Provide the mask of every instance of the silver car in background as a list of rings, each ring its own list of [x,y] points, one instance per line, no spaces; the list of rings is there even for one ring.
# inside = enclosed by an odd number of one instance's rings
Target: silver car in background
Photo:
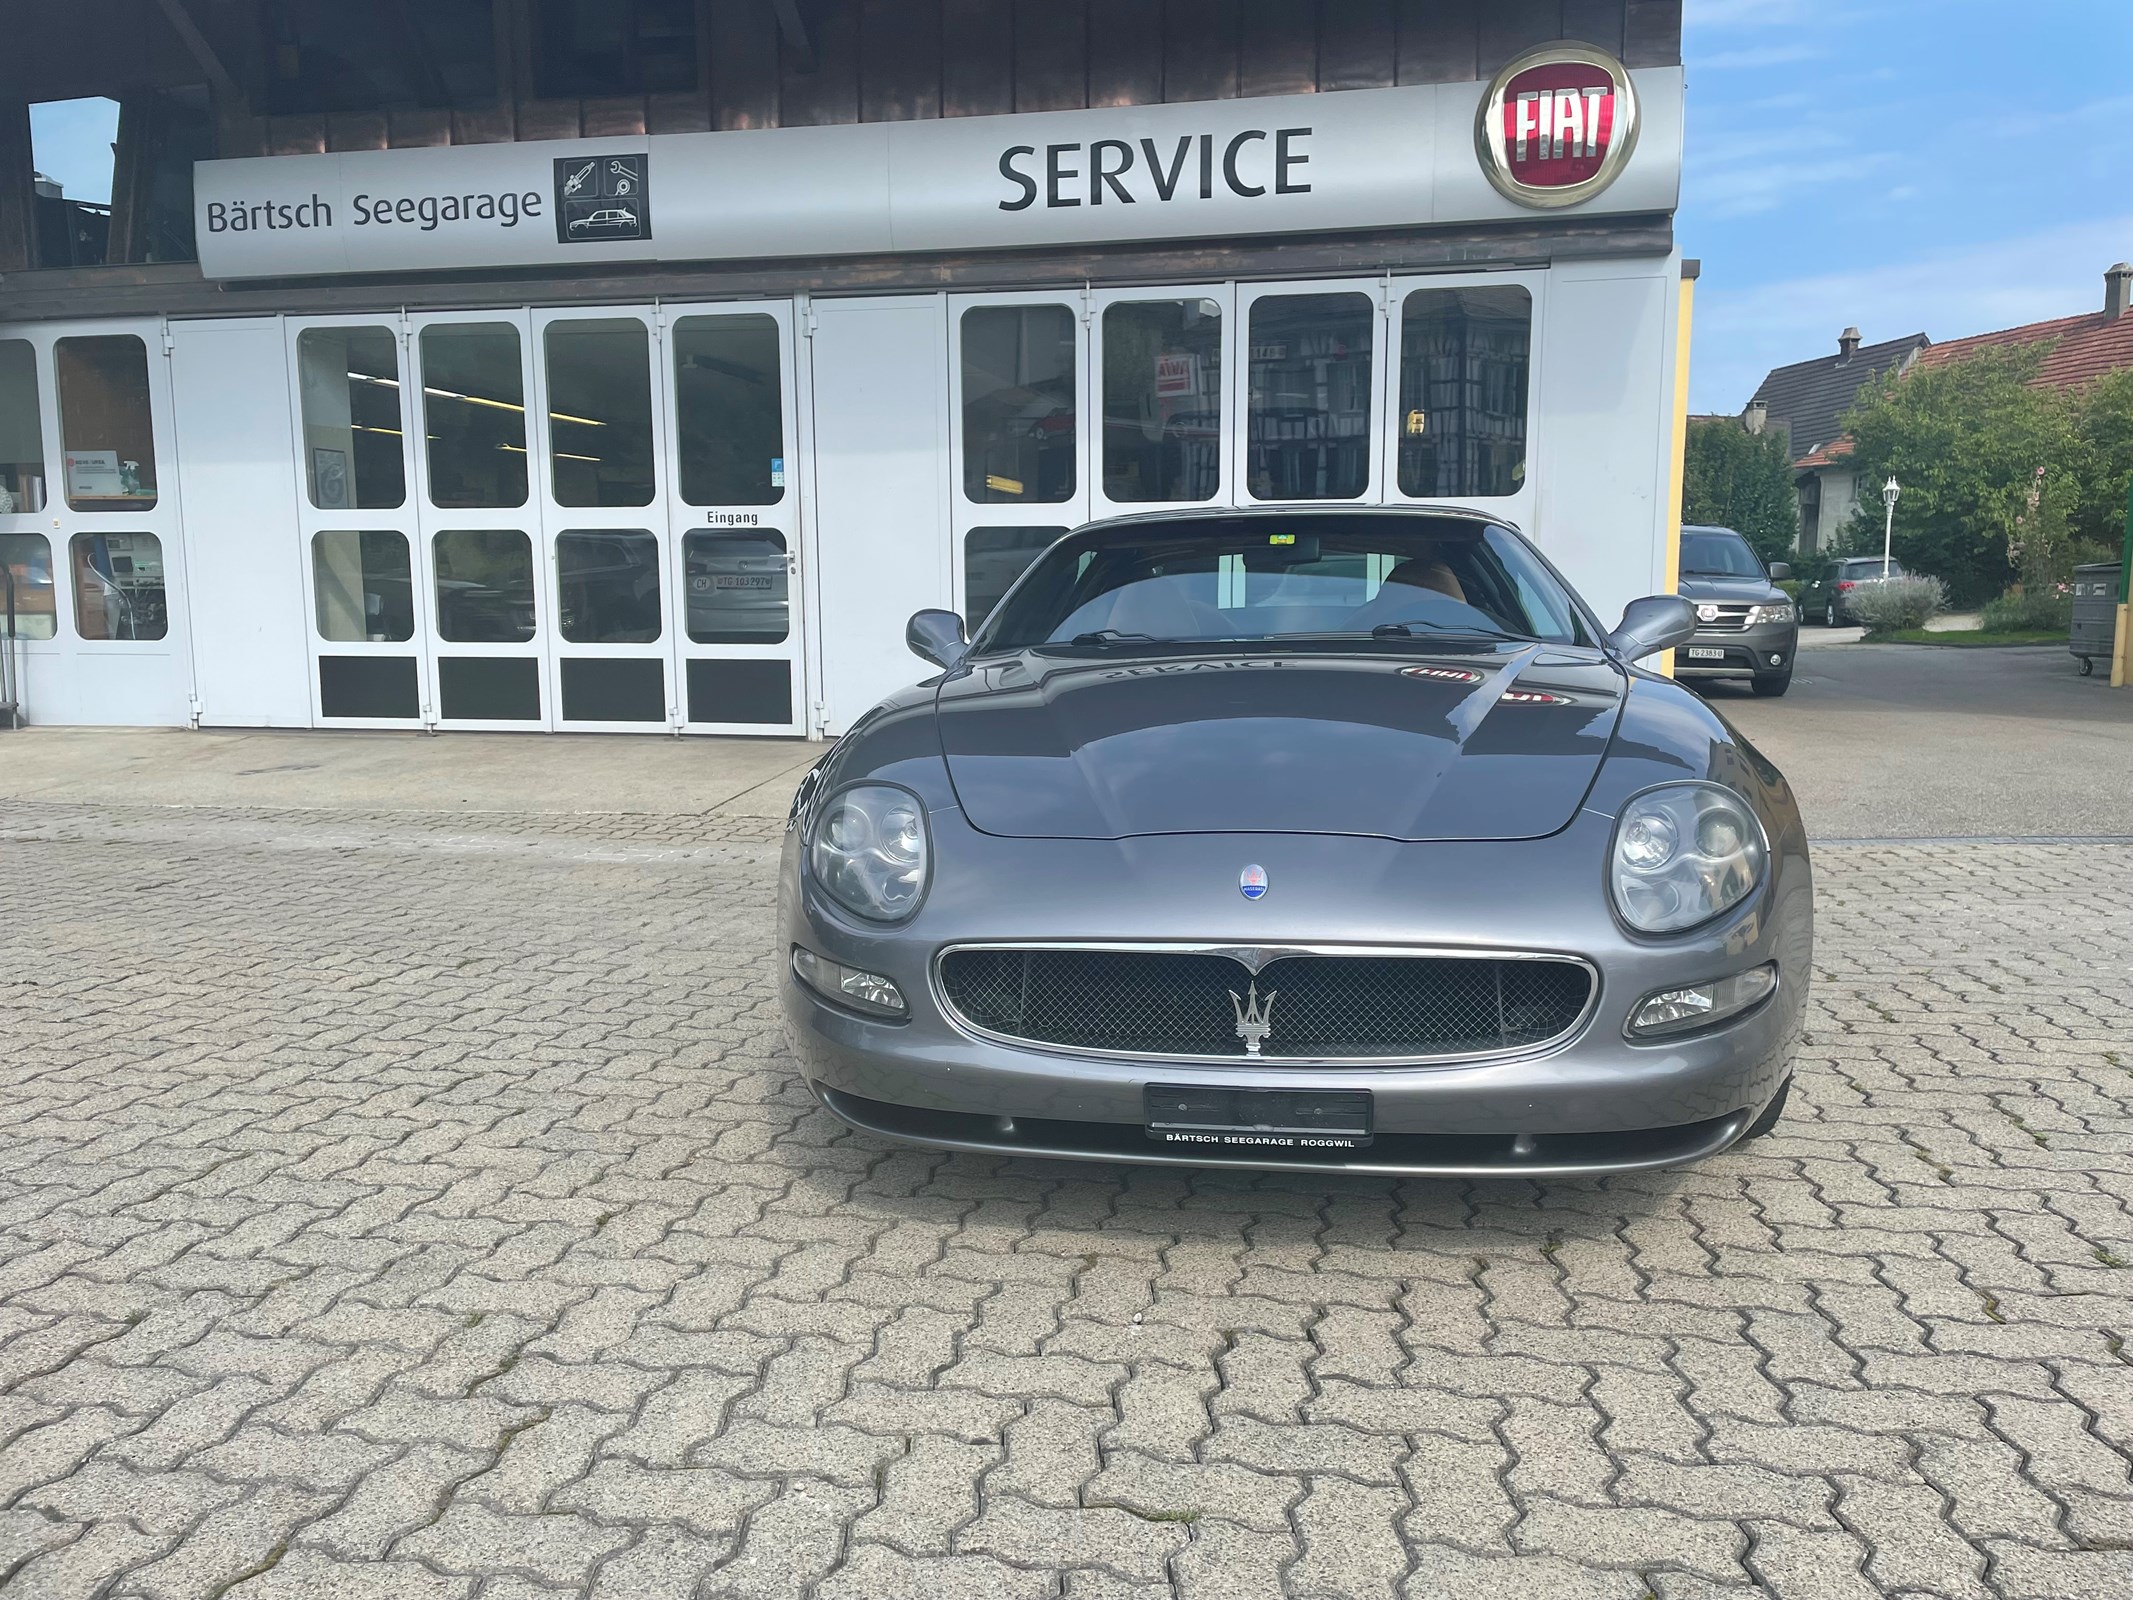
[[[924,611],[909,622],[911,647],[942,670],[863,716],[801,784],[783,846],[777,948],[789,1034],[811,1090],[845,1122],[897,1140],[958,1149],[1096,1159],[1469,1175],[1604,1172],[1688,1162],[1768,1130],[1782,1110],[1811,974],[1813,898],[1805,831],[1782,775],[1694,695],[1633,663],[1692,636],[1693,609],[1674,595],[1635,602],[1610,634],[1517,531],[1472,512],[1359,509],[1164,514],[1086,526],[1042,553],[968,643],[954,614]]]

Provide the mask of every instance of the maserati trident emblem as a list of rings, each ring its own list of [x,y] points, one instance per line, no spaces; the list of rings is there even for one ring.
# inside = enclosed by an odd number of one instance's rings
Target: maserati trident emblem
[[[1245,867],[1240,874],[1239,885],[1241,894],[1249,900],[1257,900],[1266,894],[1268,887],[1268,877],[1264,868],[1256,863]]]
[[[1262,1044],[1271,1031],[1271,1011],[1279,991],[1270,991],[1263,1003],[1258,998],[1255,981],[1248,986],[1248,997],[1239,997],[1229,990],[1236,1016],[1235,1033],[1245,1042],[1248,1057],[1260,1057]]]

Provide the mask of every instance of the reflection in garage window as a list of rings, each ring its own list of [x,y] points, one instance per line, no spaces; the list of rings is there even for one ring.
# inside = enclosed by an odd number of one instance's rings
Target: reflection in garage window
[[[445,530],[434,537],[434,565],[437,623],[440,637],[453,642],[511,643],[531,640],[535,629],[535,591],[531,546],[526,533],[515,530]]]
[[[1249,321],[1249,393],[1248,488],[1260,500],[1353,499],[1367,491],[1370,477],[1372,354],[1375,307],[1367,294],[1347,292],[1266,296],[1252,303]]]
[[[785,536],[774,529],[692,531],[685,536],[686,627],[693,642],[766,645],[784,641],[789,633],[788,563]]]
[[[45,465],[34,347],[26,340],[0,340],[0,515],[34,513],[43,509],[45,502]]]
[[[0,533],[0,566],[13,578],[15,614],[14,623],[16,638],[42,640],[54,638],[56,628],[56,593],[49,541],[42,534]],[[4,614],[0,614],[0,633],[6,625]],[[0,606],[5,606],[4,592],[0,592]]]
[[[526,503],[528,484],[523,378],[518,329],[509,323],[437,324],[422,330],[421,351],[431,502],[440,507],[512,508]]]
[[[1067,500],[1076,492],[1076,317],[1065,305],[975,307],[964,313],[961,326],[964,483],[967,499],[979,502],[1053,503]]]
[[[545,331],[550,441],[555,502],[568,506],[644,506],[654,497],[653,434],[649,334],[641,320],[627,317],[554,322]]]
[[[1212,499],[1220,487],[1222,352],[1221,306],[1214,299],[1122,303],[1108,307],[1103,317],[1103,484],[1105,496],[1115,502],[1186,502]]]
[[[146,346],[135,334],[60,339],[55,346],[54,359],[60,409],[68,504],[75,510],[88,512],[145,511],[158,503],[155,451]]]
[[[384,327],[334,327],[306,329],[299,337],[299,375],[308,489],[312,505],[325,510],[387,509],[400,507],[405,501],[405,459],[397,339]]]
[[[70,542],[70,574],[73,581],[76,630],[83,640],[160,640],[167,634],[167,605],[160,539],[147,532],[76,534]]]
[[[661,637],[659,546],[654,534],[643,530],[601,529],[567,531],[557,536],[558,622],[562,637],[568,642],[584,644],[647,643]]]
[[[1012,585],[1043,550],[1069,530],[1062,526],[1010,527],[1002,526],[973,528],[965,535],[965,617],[967,629],[974,632]]]
[[[404,642],[412,638],[414,625],[410,557],[407,539],[398,531],[337,529],[317,532],[312,541],[314,586],[319,636],[330,641]]]
[[[763,313],[682,317],[672,327],[680,489],[684,502],[691,505],[762,505],[778,503],[785,493],[786,472],[779,334],[777,319]]]
[[[1532,303],[1529,291],[1517,285],[1419,290],[1406,297],[1402,314],[1400,388],[1396,417],[1399,492],[1409,497],[1500,497],[1517,493],[1524,483]]]

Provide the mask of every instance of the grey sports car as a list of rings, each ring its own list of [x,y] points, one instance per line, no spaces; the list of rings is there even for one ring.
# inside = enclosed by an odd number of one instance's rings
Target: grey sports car
[[[954,613],[924,611],[909,622],[911,647],[942,671],[866,713],[800,785],[784,845],[777,937],[789,1034],[812,1091],[844,1121],[896,1140],[957,1149],[1097,1159],[1404,1173],[1521,1174],[1616,1171],[1692,1161],[1769,1130],[1782,1111],[1809,984],[1813,912],[1808,843],[1783,776],[1700,699],[1634,663],[1694,635],[1694,608],[1673,595],[1636,601],[1611,634],[1519,532],[1463,510],[1273,510],[1140,516],[1080,528],[1041,554],[967,643]]]

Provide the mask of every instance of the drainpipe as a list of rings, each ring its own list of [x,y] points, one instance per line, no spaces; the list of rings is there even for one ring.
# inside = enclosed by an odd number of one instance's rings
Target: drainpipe
[[[2125,529],[2124,553],[2122,558],[2113,655],[2110,683],[2113,688],[2125,688],[2133,677],[2133,483],[2129,483]]]

